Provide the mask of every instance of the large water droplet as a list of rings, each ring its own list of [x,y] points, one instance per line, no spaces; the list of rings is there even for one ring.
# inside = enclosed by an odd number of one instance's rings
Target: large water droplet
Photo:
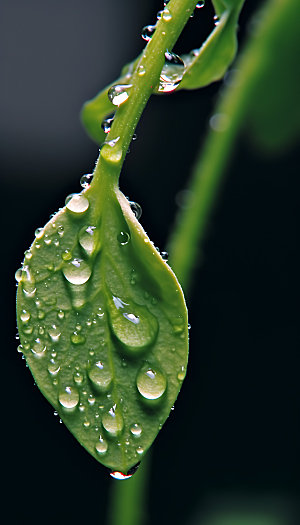
[[[65,205],[66,203],[66,208],[70,211],[77,214],[81,214],[85,212],[89,207],[89,202],[87,198],[81,194],[71,194],[66,198]]]
[[[128,244],[130,240],[130,236],[129,233],[121,231],[118,235],[117,238],[117,239],[121,245],[126,245]]]
[[[203,1],[199,1],[196,5],[196,8],[201,8],[205,6],[205,0],[201,0]]]
[[[79,242],[82,247],[88,255],[92,255],[94,252],[96,248],[96,227],[94,226],[87,226],[89,227],[84,227],[80,230],[79,235]]]
[[[107,413],[103,415],[102,420],[102,424],[105,429],[109,434],[110,436],[114,437],[118,436],[122,432],[124,425],[123,417],[122,416],[117,409],[116,405],[114,405]]]
[[[75,285],[79,285],[83,284],[87,282],[91,275],[91,269],[87,263],[81,259],[75,258],[68,263],[64,265],[62,270],[65,277],[70,283]]]
[[[77,345],[78,344],[84,344],[86,340],[84,336],[76,331],[74,331],[70,338],[72,343]]]
[[[180,370],[177,375],[179,381],[183,381],[183,380],[185,377],[186,371],[184,366],[181,366]]]
[[[141,206],[137,203],[133,201],[129,201],[129,204],[137,220],[139,220],[142,214],[142,210]]]
[[[20,282],[22,278],[22,268],[19,268],[15,273],[15,278],[17,282]]]
[[[101,392],[107,392],[111,385],[112,379],[112,375],[111,371],[107,365],[104,365],[101,361],[97,361],[88,371],[88,376],[92,384],[96,391]]]
[[[101,436],[100,436],[98,441],[97,442],[95,446],[96,451],[99,455],[103,455],[107,452],[108,448],[108,445],[105,439]]]
[[[78,390],[74,387],[70,386],[67,386],[61,390],[60,391],[58,396],[58,400],[62,407],[67,410],[74,410],[78,404],[79,402],[79,394]]]
[[[143,397],[148,400],[155,400],[160,398],[164,393],[166,389],[167,383],[166,377],[163,373],[158,371],[151,367],[147,367],[141,369],[137,377],[137,386],[138,390]]]
[[[31,349],[32,353],[34,354],[38,357],[40,357],[45,354],[46,348],[46,347],[42,341],[38,338],[37,338],[34,343]]]
[[[48,371],[51,376],[53,376],[57,375],[60,370],[60,366],[56,363],[51,361],[48,367]]]
[[[125,474],[119,471],[112,471],[110,474],[110,476],[114,478],[114,479],[121,480],[129,479],[138,469],[140,464],[140,462],[139,462],[128,471],[127,474]]]
[[[140,437],[142,433],[142,429],[140,425],[136,423],[131,426],[130,431],[133,436],[138,438],[139,437]]]
[[[86,189],[87,188],[89,187],[93,178],[93,174],[84,174],[80,179],[80,183],[81,187]]]
[[[102,121],[101,126],[101,127],[106,134],[110,132],[112,124],[114,119],[115,113],[112,113],[112,114],[108,116]]]
[[[37,239],[41,239],[44,235],[44,228],[40,227],[41,228],[37,228],[35,231],[35,236]]]
[[[113,332],[117,338],[128,350],[139,351],[151,345],[155,340],[158,330],[158,324],[156,318],[150,313],[146,307],[137,305],[136,304],[132,305],[124,302],[119,298],[113,297],[113,305],[110,309],[110,320]]]
[[[160,81],[158,91],[164,93],[169,93],[174,91],[180,83],[183,77],[185,65],[182,59],[177,55],[171,52],[166,51],[165,56],[165,64],[162,69],[160,77]]]
[[[129,91],[132,86],[131,84],[125,85],[127,84],[116,84],[111,87],[108,91],[108,97],[111,103],[116,106],[119,106],[125,102],[126,102],[129,97]]]
[[[154,33],[156,26],[157,25],[146,25],[142,30],[141,36],[146,42],[150,41]]]
[[[162,17],[164,21],[168,22],[168,21],[172,20],[172,15],[168,8],[165,8],[162,13]]]

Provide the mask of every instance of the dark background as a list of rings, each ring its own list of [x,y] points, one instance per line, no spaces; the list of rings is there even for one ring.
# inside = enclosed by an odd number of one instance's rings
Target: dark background
[[[299,176],[296,170],[296,150],[291,146],[279,154],[265,155],[244,132],[238,140],[219,202],[210,224],[188,302],[190,319],[190,362],[188,374],[174,411],[158,437],[153,452],[146,524],[218,524],[233,512],[254,520],[256,515],[271,519],[258,524],[298,524],[299,454],[299,242]],[[79,179],[82,174],[91,172],[99,150],[84,133],[78,117],[82,103],[117,76],[122,66],[136,56],[144,46],[139,34],[144,25],[155,22],[155,12],[162,7],[162,1],[79,1],[5,0],[0,4],[1,78],[1,148],[2,300],[2,487],[4,523],[22,524],[104,523],[110,483],[109,474],[74,439],[53,414],[53,410],[39,393],[16,347],[14,271],[20,266],[24,251],[31,244],[34,230],[48,221],[49,215],[63,205],[66,194],[80,190]],[[222,82],[198,91],[151,98],[137,130],[138,139],[132,144],[120,182],[122,191],[141,204],[143,209],[142,223],[156,245],[164,249],[177,212],[176,194],[185,187],[197,150],[202,145]],[[212,28],[211,9],[208,5],[196,13],[176,48],[178,52],[186,52],[200,44]],[[240,21],[239,39],[242,48],[249,32],[249,22],[259,2],[246,2]]]

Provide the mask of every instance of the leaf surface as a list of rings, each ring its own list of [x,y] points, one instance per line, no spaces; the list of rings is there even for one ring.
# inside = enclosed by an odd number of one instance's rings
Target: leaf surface
[[[154,247],[134,215],[127,200],[117,187],[107,188],[100,200],[92,186],[70,200],[43,228],[37,231],[37,237],[25,255],[22,271],[18,271],[17,316],[22,351],[39,388],[58,413],[65,424],[83,446],[99,461],[110,468],[125,473],[140,461],[166,420],[179,392],[185,374],[188,350],[187,311],[181,289],[173,273]]]

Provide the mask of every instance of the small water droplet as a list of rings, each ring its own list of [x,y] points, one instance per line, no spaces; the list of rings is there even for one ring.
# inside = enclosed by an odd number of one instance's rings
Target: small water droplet
[[[15,273],[15,278],[17,282],[20,282],[22,278],[22,268],[19,268]]]
[[[48,371],[51,376],[53,376],[57,375],[60,370],[60,366],[57,363],[51,362],[48,367]]]
[[[141,36],[143,40],[147,41],[146,42],[150,41],[153,35],[156,28],[156,25],[146,25],[142,30]]]
[[[35,236],[37,239],[41,239],[44,235],[44,228],[40,228],[42,227],[38,228],[35,231]]]
[[[219,24],[220,20],[218,16],[219,15],[215,15],[213,18],[214,21],[214,25],[217,26]]]
[[[26,253],[24,253],[26,261],[29,261],[32,257],[32,253],[28,250],[26,251],[24,252]]]
[[[140,464],[140,462],[135,465],[125,474],[119,471],[112,471],[110,474],[110,476],[114,478],[114,479],[121,480],[129,479],[138,469]]]
[[[61,389],[58,396],[58,400],[62,407],[67,410],[74,410],[78,404],[79,402],[79,394],[78,390],[74,387],[70,386],[66,386],[65,388]]]
[[[121,231],[118,235],[117,238],[118,242],[122,245],[126,245],[128,244],[130,240],[130,236],[129,233]]]
[[[93,174],[84,174],[80,179],[80,183],[81,187],[85,189],[89,187],[91,183],[93,178]]]
[[[64,233],[64,228],[61,224],[58,228],[57,232],[60,237],[63,237]]]
[[[145,67],[142,65],[140,65],[138,69],[138,75],[140,76],[144,76],[146,72]]]
[[[172,52],[166,51],[165,56],[165,63],[161,72],[159,85],[158,92],[167,93],[173,92],[178,86],[182,80],[185,68],[185,65],[183,61],[179,56]]]
[[[120,138],[120,136],[119,136],[115,138],[103,143],[103,147],[105,145],[109,146],[113,148],[116,145]]]
[[[105,439],[101,436],[100,436],[98,441],[97,442],[95,446],[96,451],[99,455],[103,455],[107,452],[108,448],[108,445]]]
[[[101,361],[97,361],[88,371],[88,376],[92,384],[96,391],[101,392],[107,392],[111,385],[112,379],[112,375],[111,371],[108,366],[104,365]]]
[[[86,212],[89,207],[89,202],[87,198],[84,195],[80,194],[70,194],[66,199],[65,203],[68,210],[76,214],[81,214],[85,212]]]
[[[77,345],[78,344],[84,344],[86,340],[84,336],[81,334],[74,331],[70,338],[72,343]]]
[[[84,428],[89,428],[90,426],[90,421],[89,420],[85,420],[83,423]]]
[[[18,345],[17,350],[18,353],[23,353],[23,347],[20,343],[20,345]]]
[[[183,366],[181,366],[180,370],[177,375],[177,377],[179,381],[183,381],[183,380],[185,377],[185,372],[186,374],[185,367]]]
[[[91,275],[91,269],[89,265],[81,259],[75,258],[69,262],[64,265],[62,270],[65,277],[71,284],[77,285],[81,285],[87,282]]]
[[[103,415],[102,420],[102,424],[105,429],[108,433],[110,435],[113,437],[120,435],[123,429],[124,425],[123,417],[122,416],[117,409],[116,405],[114,405],[108,412]]]
[[[54,323],[48,331],[49,336],[52,341],[53,342],[55,343],[59,341],[61,334],[61,332],[59,328],[58,328]]]
[[[135,216],[137,220],[139,220],[142,214],[142,210],[141,206],[137,203],[133,201],[129,201],[129,206],[130,204],[131,209]]]
[[[168,21],[172,20],[172,15],[170,11],[168,10],[170,9],[165,8],[162,13],[162,17],[164,21],[168,22]]]
[[[30,317],[31,317],[29,312],[25,310],[22,310],[20,317],[21,321],[25,323],[29,321]]]
[[[27,324],[22,328],[23,334],[24,332],[27,336],[28,335],[32,334],[33,330],[33,326],[28,324]]]
[[[139,454],[139,455],[143,454],[144,450],[142,447],[138,447],[136,450],[137,454]]]
[[[57,313],[57,315],[58,319],[62,320],[63,319],[65,315],[63,310],[59,310]]]
[[[88,399],[88,402],[90,406],[93,406],[95,404],[95,400],[96,401],[94,396],[92,395],[90,395]]]
[[[64,261],[68,261],[72,258],[72,254],[70,250],[65,250],[62,254],[61,256]]]
[[[161,256],[164,261],[167,261],[168,259],[168,252],[164,251],[160,253]]]
[[[77,385],[81,385],[83,382],[84,378],[83,374],[79,371],[76,371],[73,376],[74,381]]]
[[[205,5],[205,0],[201,0],[203,1],[199,1],[196,5],[196,8],[203,8]]]
[[[114,119],[115,113],[112,113],[112,114],[108,116],[102,121],[101,126],[101,127],[106,134],[110,132],[112,124]]]
[[[142,433],[142,429],[140,425],[136,423],[131,426],[130,431],[134,437],[140,437]]]
[[[96,233],[95,235],[96,227],[94,226],[87,226],[89,227],[84,227],[80,230],[79,235],[79,242],[81,246],[85,251],[88,255],[92,255],[94,252],[96,248]]]
[[[127,84],[117,84],[112,86],[111,86],[109,90],[108,91],[108,97],[111,103],[116,106],[119,106],[128,100],[129,96],[129,91],[132,86],[131,84],[125,85]]]
[[[45,354],[46,348],[46,347],[42,341],[38,338],[37,338],[34,343],[31,349],[32,353],[39,357]]]
[[[142,368],[137,377],[137,386],[138,390],[143,397],[148,400],[155,400],[160,398],[164,393],[166,389],[167,383],[166,378],[164,374],[156,370],[151,367],[145,367],[147,368]]]

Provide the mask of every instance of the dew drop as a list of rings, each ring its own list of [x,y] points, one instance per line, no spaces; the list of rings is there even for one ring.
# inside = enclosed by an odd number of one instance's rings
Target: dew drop
[[[120,136],[116,137],[116,138],[103,143],[103,147],[105,145],[109,146],[113,148],[116,145],[120,138]]]
[[[103,455],[107,452],[108,448],[108,445],[105,439],[100,436],[98,441],[97,442],[95,446],[96,451],[99,455]]]
[[[112,375],[111,370],[100,361],[98,361],[90,368],[88,372],[88,376],[92,384],[96,391],[101,392],[107,392],[111,385],[112,379]]]
[[[153,35],[156,28],[156,25],[146,25],[142,30],[141,36],[143,40],[147,41],[146,42],[150,41]]]
[[[123,417],[122,416],[118,411],[116,405],[114,405],[108,412],[103,415],[102,420],[102,424],[105,429],[108,433],[110,435],[113,437],[120,435],[123,429],[124,425]]]
[[[59,341],[61,334],[61,332],[59,328],[58,328],[54,323],[48,331],[49,336],[52,341],[53,342],[55,343]]]
[[[214,25],[217,26],[219,24],[220,20],[218,16],[219,15],[215,15],[213,18],[214,21]]]
[[[179,381],[183,381],[184,377],[185,379],[186,370],[185,372],[185,367],[183,366],[181,366],[180,370],[177,375],[177,377]]]
[[[137,203],[133,201],[129,201],[129,206],[130,204],[131,209],[135,216],[137,220],[139,220],[142,214],[142,210],[141,206]]]
[[[140,67],[139,65],[138,71],[138,75],[140,76],[144,76],[146,72],[145,68],[142,64]]]
[[[24,254],[25,256],[26,261],[29,261],[32,257],[32,253],[28,250],[24,252],[26,253]]]
[[[84,336],[82,334],[78,333],[75,331],[71,336],[70,338],[72,343],[77,345],[78,344],[84,344],[86,340]]]
[[[115,113],[112,113],[112,114],[108,116],[102,121],[101,126],[102,129],[106,134],[110,132],[112,124],[114,119]]]
[[[22,268],[19,268],[15,273],[15,278],[17,282],[20,282],[22,278]]]
[[[90,421],[89,420],[85,420],[83,423],[84,428],[89,428],[90,426]]]
[[[58,396],[58,400],[62,407],[67,410],[74,410],[78,404],[79,402],[79,394],[78,390],[74,387],[70,386],[67,386],[61,390],[60,391]]]
[[[81,259],[75,258],[69,262],[65,265],[62,270],[65,277],[71,284],[78,285],[82,285],[88,281],[91,275],[91,269],[87,263]]]
[[[42,341],[38,338],[37,338],[34,343],[31,349],[32,353],[39,357],[45,354],[46,348],[46,347]]]
[[[205,5],[205,0],[203,0],[201,1],[196,4],[196,8],[203,8]]]
[[[80,179],[80,183],[81,187],[85,189],[89,187],[91,183],[93,178],[93,174],[84,174]]]
[[[108,97],[111,103],[116,106],[119,106],[128,100],[129,96],[129,91],[132,86],[131,84],[117,84],[112,86],[111,86],[109,90],[108,91]]]
[[[161,256],[164,261],[167,261],[168,259],[168,252],[164,251],[160,253]]]
[[[130,236],[129,233],[121,231],[118,235],[117,238],[118,242],[122,245],[126,245],[128,244],[130,240]]]
[[[85,213],[89,206],[89,203],[88,199],[84,196],[80,194],[70,194],[66,199],[65,203],[68,210],[76,214],[80,214]]]
[[[167,383],[166,376],[162,373],[157,371],[150,367],[143,368],[138,374],[137,379],[137,386],[138,390],[143,397],[148,400],[155,400],[160,398],[164,393],[166,389]]]
[[[177,88],[181,81],[184,73],[185,65],[182,59],[177,55],[171,52],[166,51],[165,56],[165,63],[161,72],[159,85],[158,92],[167,93],[173,92]]]
[[[37,228],[35,231],[35,236],[37,239],[41,239],[44,235],[44,228]]]
[[[223,113],[216,113],[210,118],[209,122],[210,126],[214,131],[218,132],[222,132],[226,131],[229,125],[230,121],[228,115],[227,115]]]
[[[22,312],[20,316],[21,321],[25,323],[28,322],[31,316],[30,317],[30,313],[25,310],[22,310]]]
[[[139,437],[140,437],[142,433],[142,429],[140,425],[136,423],[131,426],[130,431],[133,436],[138,438]]]
[[[62,253],[61,257],[64,261],[68,261],[71,260],[72,256],[72,254],[70,250],[66,250]]]
[[[165,8],[162,13],[162,17],[164,21],[168,22],[168,21],[172,20],[172,15],[170,11],[168,10],[170,9]]]
[[[139,455],[143,454],[144,450],[142,447],[138,447],[136,450],[137,454],[139,454]]]
[[[60,370],[60,366],[56,363],[53,363],[51,362],[48,367],[48,371],[51,376],[53,376],[57,375]]]
[[[79,242],[81,246],[85,251],[88,255],[92,255],[94,252],[96,248],[96,237],[95,233],[96,227],[94,226],[87,226],[89,227],[84,227],[80,230],[79,235]]]

